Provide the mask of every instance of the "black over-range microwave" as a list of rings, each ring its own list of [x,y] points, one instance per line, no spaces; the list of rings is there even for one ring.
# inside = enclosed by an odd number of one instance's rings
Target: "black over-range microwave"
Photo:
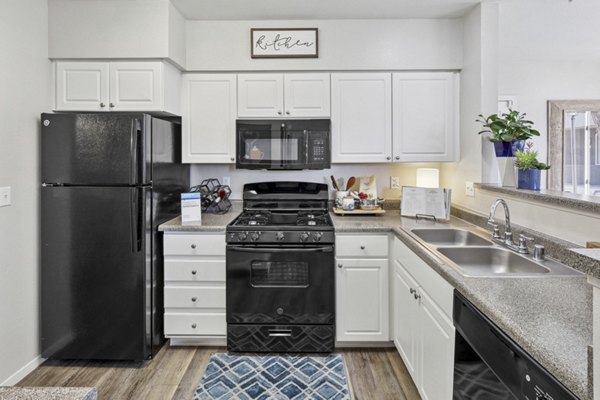
[[[307,120],[238,120],[236,128],[236,155],[236,168],[243,169],[291,170],[314,169],[323,169],[330,168],[331,158],[330,119],[309,119]]]

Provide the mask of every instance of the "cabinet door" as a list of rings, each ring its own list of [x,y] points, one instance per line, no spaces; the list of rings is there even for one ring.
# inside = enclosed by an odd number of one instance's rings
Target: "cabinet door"
[[[455,329],[452,323],[433,302],[425,292],[419,291],[420,297],[419,335],[420,339],[419,350],[419,380],[417,385],[421,390],[421,395],[424,400],[451,400],[453,396],[453,379],[454,359]]]
[[[337,259],[336,290],[336,328],[338,341],[389,341],[388,292],[388,259]]]
[[[236,98],[236,76],[232,74],[188,74],[183,77],[183,94],[182,103],[183,107],[182,132],[182,156],[183,162],[198,163],[231,163],[235,161]]]
[[[105,62],[56,62],[55,110],[66,111],[108,111],[109,107],[109,64]]]
[[[337,163],[388,162],[392,160],[392,113],[391,73],[339,73],[331,75],[332,86],[331,101],[332,106],[331,115],[332,137],[332,162]]]
[[[284,91],[283,80],[283,74],[267,74],[258,73],[254,74],[238,74],[238,117],[242,118],[265,117],[278,117],[283,116],[284,104],[284,100],[283,95]]]
[[[160,62],[111,62],[109,71],[110,79],[110,111],[161,111],[163,106],[162,101],[163,89],[161,85],[162,79],[162,70]]]
[[[458,157],[458,95],[457,74],[448,72],[433,72],[429,73],[393,73],[393,132],[394,160],[402,162],[426,162],[457,161]]]
[[[418,288],[417,284],[397,261],[394,261],[393,288],[392,306],[394,329],[394,343],[414,381],[418,382],[416,374],[417,370],[417,333],[418,325],[419,305],[414,296],[414,291]]]
[[[284,95],[285,115],[292,117],[330,117],[330,75],[327,73],[309,73],[305,74],[284,74]]]

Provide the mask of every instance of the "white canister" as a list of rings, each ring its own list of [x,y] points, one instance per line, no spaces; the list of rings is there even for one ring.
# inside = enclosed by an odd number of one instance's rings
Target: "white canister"
[[[351,196],[347,196],[343,198],[342,203],[342,209],[345,211],[350,211],[354,210],[355,206],[354,198]]]
[[[349,192],[347,191],[337,191],[335,197],[335,203],[336,207],[341,208],[342,208],[343,204],[343,199],[349,195]]]

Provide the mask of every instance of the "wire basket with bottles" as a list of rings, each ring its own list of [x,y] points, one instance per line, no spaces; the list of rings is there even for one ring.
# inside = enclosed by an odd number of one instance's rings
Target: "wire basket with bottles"
[[[189,190],[192,192],[199,192],[201,195],[201,206],[202,212],[217,214],[226,214],[230,209],[232,204],[229,198],[231,194],[231,188],[227,185],[222,185],[217,178],[204,179],[199,185],[194,186]]]

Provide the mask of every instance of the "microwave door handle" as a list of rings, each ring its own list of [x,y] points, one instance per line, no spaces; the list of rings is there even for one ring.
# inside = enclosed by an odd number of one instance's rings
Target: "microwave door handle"
[[[303,132],[304,136],[305,150],[305,156],[304,161],[305,159],[305,164],[308,164],[309,160],[309,138],[308,131],[305,129]]]

